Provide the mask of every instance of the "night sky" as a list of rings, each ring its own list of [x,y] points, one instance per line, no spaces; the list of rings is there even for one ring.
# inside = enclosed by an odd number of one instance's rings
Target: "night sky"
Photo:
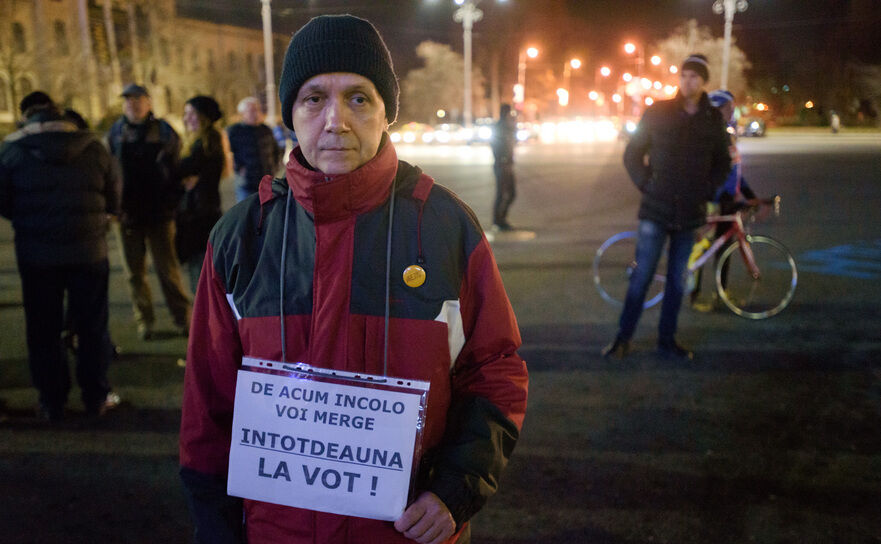
[[[575,51],[591,65],[620,58],[620,47],[627,39],[650,43],[668,36],[675,27],[692,18],[712,29],[714,35],[722,37],[724,19],[712,12],[712,0],[509,0],[503,3],[496,0],[483,0],[479,6],[485,13],[484,19],[474,25],[475,62],[483,67],[491,51],[500,55],[504,74],[516,71],[517,49],[527,41],[541,43],[550,56],[559,56],[559,63]],[[735,15],[733,32],[737,45],[745,51],[753,67],[747,77],[752,81],[766,81],[779,85],[791,83],[814,89],[822,85],[830,66],[850,62],[881,64],[881,12],[878,0],[749,0],[748,10]],[[390,47],[399,76],[420,65],[413,51],[418,43],[427,39],[450,44],[460,52],[462,47],[462,26],[451,19],[455,6],[452,0],[273,0],[273,31],[291,34],[313,16],[325,13],[351,13],[371,20],[380,30]],[[181,15],[255,27],[260,27],[260,2],[233,0],[177,0]]]

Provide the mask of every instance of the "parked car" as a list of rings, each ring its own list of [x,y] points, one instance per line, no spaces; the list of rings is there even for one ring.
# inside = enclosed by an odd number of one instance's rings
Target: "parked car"
[[[756,117],[743,118],[738,126],[738,135],[746,137],[761,137],[765,135],[766,129],[765,121],[763,119]]]

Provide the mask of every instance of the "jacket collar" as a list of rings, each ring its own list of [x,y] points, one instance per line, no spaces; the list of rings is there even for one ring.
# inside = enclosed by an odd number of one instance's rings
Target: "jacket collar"
[[[294,198],[308,211],[313,214],[317,222],[331,222],[367,212],[381,205],[387,198],[398,167],[397,155],[388,135],[384,134],[377,155],[357,169],[349,173],[331,176],[311,169],[305,166],[306,162],[299,147],[294,149],[286,166],[286,179]],[[272,197],[269,192],[261,188],[261,204]]]
[[[708,95],[706,92],[702,92],[698,102],[698,111],[703,111],[708,109],[712,107],[709,101]],[[678,90],[674,100],[676,103],[678,109],[684,111],[685,99],[681,93]]]

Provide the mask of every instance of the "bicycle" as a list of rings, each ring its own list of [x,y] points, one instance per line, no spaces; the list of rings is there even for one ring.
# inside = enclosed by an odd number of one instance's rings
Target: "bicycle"
[[[780,211],[780,196],[760,201],[760,207],[747,207],[732,214],[707,217],[708,225],[701,229],[705,235],[718,223],[730,223],[730,227],[699,254],[690,259],[687,270],[691,276],[721,249],[721,254],[715,265],[715,280],[717,296],[736,315],[750,319],[765,319],[778,314],[788,306],[794,296],[798,277],[796,263],[791,253],[782,243],[768,236],[751,234],[749,228],[761,207],[771,207],[777,216]],[[593,260],[593,281],[602,298],[614,306],[622,307],[631,276],[637,264],[635,260],[636,231],[624,231],[611,236],[598,249]],[[643,308],[649,308],[657,304],[663,297],[665,274],[655,272]],[[659,262],[658,270],[666,269]],[[742,258],[734,259],[735,253]]]

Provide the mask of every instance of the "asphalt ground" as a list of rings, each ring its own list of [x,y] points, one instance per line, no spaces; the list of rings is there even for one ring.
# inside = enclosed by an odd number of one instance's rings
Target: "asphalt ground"
[[[474,520],[474,541],[488,543],[880,542],[881,534],[881,352],[881,233],[876,220],[881,198],[881,135],[776,134],[742,142],[745,174],[759,195],[783,194],[783,215],[753,229],[784,241],[799,262],[799,286],[792,304],[780,315],[765,321],[749,321],[722,310],[702,314],[683,308],[678,338],[697,352],[696,362],[682,363],[658,359],[653,351],[658,309],[646,311],[634,340],[635,353],[622,361],[603,361],[598,350],[613,337],[618,313],[599,298],[590,282],[592,253],[609,234],[634,227],[638,197],[620,163],[622,143],[521,147],[517,153],[518,199],[511,212],[511,222],[536,234],[534,238],[500,237],[492,243],[521,328],[531,378],[529,410],[521,438],[498,493]],[[28,376],[20,293],[9,222],[0,223],[0,397],[4,404],[0,434],[0,542],[189,542],[191,526],[177,478],[177,438],[185,342],[174,333],[154,276],[159,321],[156,341],[137,340],[115,240],[111,235],[111,332],[122,352],[109,375],[124,404],[98,421],[85,418],[74,390],[65,422],[50,427],[33,416],[36,398]],[[470,204],[487,226],[494,185],[488,149],[472,148],[399,148],[399,155],[418,164]]]

